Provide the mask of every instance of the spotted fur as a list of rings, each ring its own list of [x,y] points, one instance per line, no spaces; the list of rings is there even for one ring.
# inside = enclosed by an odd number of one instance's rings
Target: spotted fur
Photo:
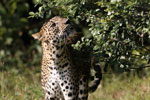
[[[44,24],[39,32],[32,35],[34,38],[40,40],[42,45],[43,53],[42,61],[41,78],[42,88],[44,89],[45,95],[45,100],[87,100],[88,96],[88,75],[89,71],[83,69],[82,68],[83,65],[79,66],[78,67],[73,65],[72,61],[70,60],[70,56],[67,50],[66,44],[67,38],[74,34],[75,34],[76,31],[74,30],[68,22],[68,19],[56,16],[57,17],[54,17]]]

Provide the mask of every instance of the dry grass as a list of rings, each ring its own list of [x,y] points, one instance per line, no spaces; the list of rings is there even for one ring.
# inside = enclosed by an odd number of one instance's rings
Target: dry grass
[[[89,96],[89,100],[150,100],[150,94],[149,96],[150,90],[150,77],[146,77],[140,78],[132,76],[128,77],[130,78],[125,77],[112,75],[111,74],[109,75],[104,75],[104,77],[101,84],[98,88],[96,92],[90,94]],[[20,71],[16,69],[11,69],[8,71],[4,71],[0,72],[0,79],[1,84],[0,88],[1,88],[0,100],[43,100],[43,92],[40,86],[40,73],[39,68],[35,67],[31,68],[33,69],[26,68]]]
[[[90,93],[89,100],[150,100],[150,94],[149,96],[150,90],[150,77],[146,77],[142,78],[134,77],[133,76],[128,78],[122,79],[122,77],[118,77],[114,76],[114,77],[110,79],[105,76],[105,80],[102,81],[102,85],[100,85],[96,92],[95,92],[91,94]]]

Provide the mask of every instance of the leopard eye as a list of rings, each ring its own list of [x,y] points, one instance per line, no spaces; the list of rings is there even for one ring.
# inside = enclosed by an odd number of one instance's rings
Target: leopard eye
[[[53,22],[51,26],[54,27],[57,25],[54,23]]]

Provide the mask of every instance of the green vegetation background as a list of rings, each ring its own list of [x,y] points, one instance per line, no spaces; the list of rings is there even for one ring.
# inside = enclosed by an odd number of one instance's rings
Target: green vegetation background
[[[100,100],[106,99],[109,100],[150,100],[149,91],[150,93],[149,61],[150,57],[150,46],[149,48],[150,40],[150,1],[148,0],[103,0],[44,0],[1,0],[0,3],[0,83],[0,87],[1,91],[0,96],[0,100],[43,100],[43,94],[40,83],[40,74],[41,56],[42,52],[40,42],[35,40],[30,35],[37,32],[45,21],[51,17],[57,15],[69,18],[76,28],[84,34],[82,40],[73,45],[74,49],[86,54],[86,50],[91,51],[91,55],[96,57],[102,66],[103,72],[103,79],[101,84],[95,93],[90,94],[89,99]]]

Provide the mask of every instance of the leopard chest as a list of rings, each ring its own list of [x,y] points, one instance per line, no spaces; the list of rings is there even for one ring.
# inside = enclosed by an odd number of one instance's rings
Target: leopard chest
[[[53,78],[53,79],[58,80],[63,80],[64,77],[69,75],[70,73],[71,68],[72,70],[71,64],[69,60],[68,56],[65,50],[65,48],[57,47],[56,47],[52,49],[48,48],[43,49],[42,67],[41,77],[42,79],[42,86],[44,87],[46,83],[50,81],[49,80]]]

